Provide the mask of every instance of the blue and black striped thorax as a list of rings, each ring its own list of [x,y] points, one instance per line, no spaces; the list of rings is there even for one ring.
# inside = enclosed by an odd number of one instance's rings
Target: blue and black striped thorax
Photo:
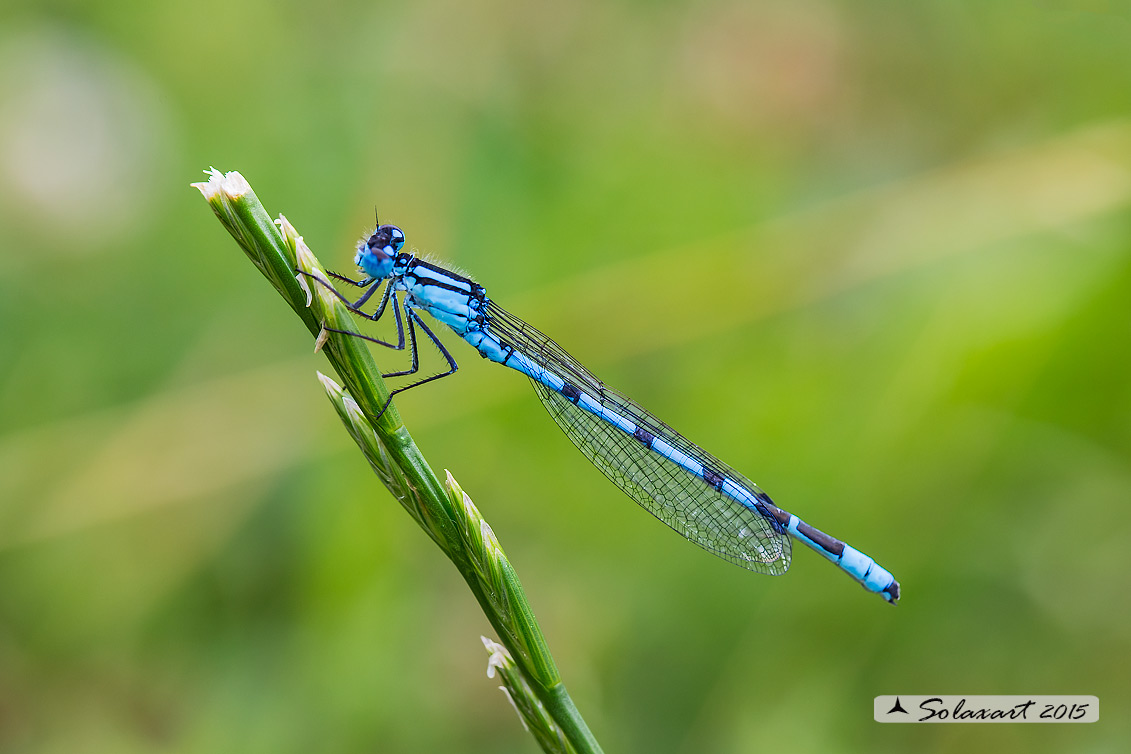
[[[488,309],[490,302],[483,286],[465,277],[406,253],[401,253],[393,260],[392,277],[396,282],[397,288],[406,291],[412,306],[421,308],[462,336],[486,329],[489,321]]]

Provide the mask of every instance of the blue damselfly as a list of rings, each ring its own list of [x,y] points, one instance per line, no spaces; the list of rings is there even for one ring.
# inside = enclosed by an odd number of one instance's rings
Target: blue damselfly
[[[417,380],[391,391],[392,395],[455,373],[458,363],[420,316],[421,310],[451,329],[487,358],[527,375],[550,415],[582,453],[616,485],[653,515],[692,542],[730,562],[752,571],[777,575],[789,570],[792,536],[832,562],[867,589],[895,604],[901,591],[894,577],[867,555],[813,527],[775,505],[758,486],[669,427],[625,395],[604,384],[548,337],[492,302],[481,285],[461,275],[402,251],[406,236],[397,226],[380,224],[368,238],[360,241],[354,263],[367,275],[360,281],[332,273],[334,278],[366,290],[356,301],[350,301],[325,280],[318,279],[355,313],[376,322],[392,306],[397,332],[396,344],[358,333],[341,331],[396,350],[410,349],[411,367],[384,376],[408,376],[418,372],[417,329],[423,332],[445,358],[449,370]],[[361,309],[379,290],[383,292],[372,315]]]

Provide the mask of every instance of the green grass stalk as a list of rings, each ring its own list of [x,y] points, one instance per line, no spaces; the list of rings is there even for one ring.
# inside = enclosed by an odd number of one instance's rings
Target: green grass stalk
[[[393,404],[381,414],[390,394],[364,340],[323,328],[357,332],[352,315],[337,297],[309,277],[330,278],[292,225],[282,217],[273,222],[245,179],[237,172],[222,173],[212,170],[208,181],[195,184],[239,246],[305,324],[343,384],[318,374],[339,417],[382,482],[458,569],[507,651],[492,653],[491,671],[498,668],[510,699],[544,751],[592,754],[602,751],[567,692],[515,570],[503,552],[489,525],[450,474],[442,483],[421,454]]]

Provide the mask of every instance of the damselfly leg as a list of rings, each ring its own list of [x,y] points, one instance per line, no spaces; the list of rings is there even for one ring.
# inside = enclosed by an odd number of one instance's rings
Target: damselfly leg
[[[388,408],[394,395],[453,374],[458,370],[458,363],[434,333],[407,302],[398,301],[391,282],[386,284],[379,305],[371,316],[360,309],[381,284],[374,279],[358,281],[333,273],[328,274],[358,287],[369,287],[366,292],[357,302],[351,302],[327,281],[314,274],[300,271],[330,291],[345,304],[352,313],[368,320],[379,321],[391,300],[399,341],[395,344],[356,332],[323,326],[325,330],[362,339],[395,350],[404,350],[406,346],[405,328],[401,312],[403,308],[408,327],[407,343],[412,362],[408,369],[381,374],[383,378],[407,376],[415,374],[419,371],[419,354],[416,327],[420,328],[448,363],[448,371],[435,374],[390,391],[388,399],[375,418],[380,418]]]
[[[326,327],[326,330],[350,335],[395,350],[405,350],[405,334],[400,309],[396,302],[392,284],[386,284],[378,307],[371,316],[360,309],[380,286],[380,282],[371,278],[366,292],[357,302],[352,302],[327,281],[314,274],[299,270],[299,273],[312,279],[325,288],[345,304],[352,313],[368,320],[377,321],[382,317],[391,298],[394,302],[393,309],[398,338],[398,342],[394,344],[377,338],[359,333]],[[364,285],[364,281],[358,282],[333,273],[327,273],[334,277],[345,280],[357,286]]]

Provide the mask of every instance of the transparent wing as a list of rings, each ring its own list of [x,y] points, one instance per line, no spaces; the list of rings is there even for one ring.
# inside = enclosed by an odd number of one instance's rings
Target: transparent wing
[[[791,541],[774,515],[778,510],[764,493],[744,477],[671,429],[630,399],[605,385],[550,339],[492,303],[488,307],[491,331],[523,354],[640,427],[754,494],[760,501],[757,509],[745,506],[637,440],[537,381],[531,380],[536,392],[552,417],[578,449],[615,484],[651,514],[695,544],[738,566],[757,572],[776,575],[787,572],[791,556]]]

